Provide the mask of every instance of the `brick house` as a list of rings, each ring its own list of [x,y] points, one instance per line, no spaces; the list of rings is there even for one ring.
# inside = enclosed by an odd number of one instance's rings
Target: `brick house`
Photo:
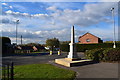
[[[78,41],[80,41],[77,43],[81,44],[85,44],[98,43],[103,43],[103,40],[102,40],[98,37],[88,32],[87,33],[79,37]]]

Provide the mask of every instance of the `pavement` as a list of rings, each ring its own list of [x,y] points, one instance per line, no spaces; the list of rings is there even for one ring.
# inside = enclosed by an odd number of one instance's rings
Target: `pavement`
[[[85,78],[83,79],[87,78],[85,79],[90,78],[94,78],[93,80],[95,79],[96,80],[95,78],[102,78],[102,79],[99,80],[103,80],[103,78],[108,78],[112,78],[110,79],[112,80],[112,79],[115,80],[115,78],[118,78],[118,63],[110,63],[104,62],[92,64],[81,66],[73,67],[67,68],[69,67],[65,67],[61,65],[54,63],[54,60],[59,58],[63,58],[67,57],[67,53],[63,53],[60,55],[59,56],[56,54],[51,55],[47,54],[42,55],[41,53],[37,54],[39,53],[33,53],[35,54],[20,55],[7,56],[2,58],[3,63],[4,62],[9,61],[13,61],[14,63],[14,65],[19,65],[30,64],[34,64],[47,63],[63,68],[71,70],[76,71],[77,75],[76,74],[76,79],[80,79]],[[78,53],[77,53],[79,57],[84,57],[84,53],[80,52]]]

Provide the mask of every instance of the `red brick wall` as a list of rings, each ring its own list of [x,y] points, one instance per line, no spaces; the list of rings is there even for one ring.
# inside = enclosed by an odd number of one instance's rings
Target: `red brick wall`
[[[85,36],[80,37],[78,41],[81,41],[79,43],[89,44],[90,43],[98,43],[98,38],[88,33],[84,35]],[[90,41],[91,42],[87,42],[86,39],[89,39]]]

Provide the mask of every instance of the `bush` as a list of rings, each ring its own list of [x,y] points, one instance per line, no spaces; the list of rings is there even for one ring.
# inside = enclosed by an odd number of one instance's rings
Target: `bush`
[[[103,52],[104,49],[102,48],[100,49],[95,49],[86,51],[85,54],[86,58],[89,59],[96,61],[98,61],[102,60],[103,56],[104,56],[102,52]]]
[[[114,48],[116,49],[112,48],[102,48],[100,49],[95,49],[86,51],[85,54],[86,58],[89,59],[96,61],[119,61],[120,57],[120,48]]]
[[[111,48],[107,48],[109,49],[105,49],[103,52],[103,56],[104,55],[103,61],[119,61],[120,57],[120,48],[115,48],[117,49]]]

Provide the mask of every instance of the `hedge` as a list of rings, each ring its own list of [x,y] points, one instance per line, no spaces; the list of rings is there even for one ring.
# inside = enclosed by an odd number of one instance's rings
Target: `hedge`
[[[86,52],[84,51],[89,50],[99,48],[112,48],[113,47],[113,43],[100,43],[98,44],[76,44],[76,51],[79,52]],[[69,44],[60,44],[60,49],[65,52],[69,52]],[[120,48],[120,43],[118,43],[116,44],[117,48]]]
[[[60,44],[60,50],[65,52],[69,52],[69,44]]]
[[[100,49],[95,49],[86,51],[85,54],[86,58],[89,59],[96,61],[106,61],[104,62],[109,61],[119,61],[120,57],[120,48],[102,48]]]

